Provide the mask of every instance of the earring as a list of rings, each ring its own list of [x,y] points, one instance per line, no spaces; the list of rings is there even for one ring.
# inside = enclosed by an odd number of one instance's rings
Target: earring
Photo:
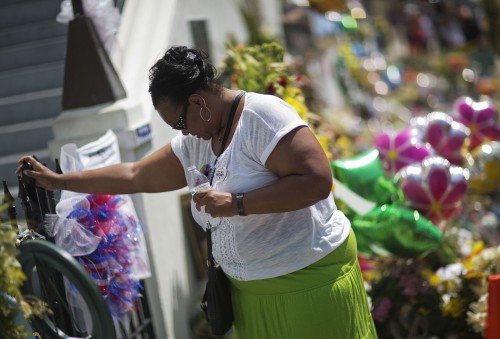
[[[201,95],[197,94],[203,101],[203,105],[200,109],[200,118],[205,122],[209,122],[211,120],[211,116],[212,114],[210,110],[207,106],[205,100]],[[203,109],[206,109],[209,113],[209,115],[207,119],[204,118],[202,113]]]
[[[211,116],[212,114],[210,110],[206,105],[205,107],[201,107],[200,110],[200,118],[205,122],[209,122],[211,120]],[[203,109],[206,109],[207,110],[209,114],[208,118],[205,119],[203,116],[203,112],[202,114]]]

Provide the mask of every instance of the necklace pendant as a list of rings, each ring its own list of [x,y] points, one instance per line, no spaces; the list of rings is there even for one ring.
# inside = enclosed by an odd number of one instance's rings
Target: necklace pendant
[[[215,168],[214,177],[214,181],[218,183],[222,182],[226,177],[227,175],[226,167],[222,166],[221,166],[216,169]]]

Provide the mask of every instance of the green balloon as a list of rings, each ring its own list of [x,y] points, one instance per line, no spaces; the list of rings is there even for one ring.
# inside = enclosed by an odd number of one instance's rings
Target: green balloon
[[[363,253],[374,253],[380,255],[386,255],[390,254],[401,257],[412,258],[421,256],[438,247],[444,237],[441,230],[417,211],[411,210],[401,206],[393,205],[378,206],[364,216],[356,215],[352,221],[353,229],[355,233],[363,241],[358,246],[358,250]]]
[[[390,203],[395,195],[398,196],[398,190],[394,184],[386,178],[379,156],[379,151],[375,149],[358,155],[352,158],[335,160],[331,161],[331,168],[334,177],[358,195],[379,205]]]

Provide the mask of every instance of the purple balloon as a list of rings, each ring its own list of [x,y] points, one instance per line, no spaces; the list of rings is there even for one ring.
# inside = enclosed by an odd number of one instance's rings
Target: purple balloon
[[[375,146],[379,152],[379,156],[383,165],[385,170],[392,176],[401,169],[411,164],[419,162],[431,154],[431,152],[428,146],[418,140],[416,130],[411,128],[407,128],[397,132],[384,132],[377,136],[375,140]]]
[[[468,182],[470,174],[468,170],[459,166],[451,165],[449,161],[439,156],[432,156],[427,158],[420,164],[413,164],[406,167],[399,172],[397,176],[397,180],[405,196],[410,207],[419,211],[427,218],[436,224],[455,216],[461,211],[463,197],[467,191],[468,187]]]
[[[472,98],[463,96],[457,99],[454,104],[452,115],[455,120],[462,123],[470,129],[471,136],[470,137],[471,142],[469,147],[470,151],[474,149],[484,142],[489,141],[496,141],[500,140],[500,126],[498,122],[498,116],[496,106],[490,101],[485,101],[475,102]]]
[[[427,115],[427,126],[424,132],[424,140],[428,142],[433,148],[436,154],[443,157],[448,160],[453,164],[458,165],[462,165],[464,156],[463,152],[470,136],[470,130],[463,124],[453,120],[453,118],[445,113],[439,112],[434,112]]]

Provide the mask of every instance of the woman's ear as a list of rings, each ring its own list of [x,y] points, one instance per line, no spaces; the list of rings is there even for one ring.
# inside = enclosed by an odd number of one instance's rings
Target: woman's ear
[[[200,106],[201,108],[205,108],[207,107],[205,99],[200,95],[198,94],[192,94],[188,99],[190,103]]]

